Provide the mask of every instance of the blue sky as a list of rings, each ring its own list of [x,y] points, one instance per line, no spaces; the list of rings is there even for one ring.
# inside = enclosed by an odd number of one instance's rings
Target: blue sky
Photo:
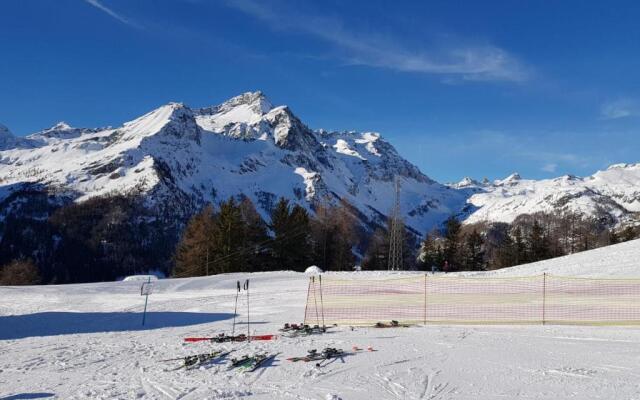
[[[587,175],[612,163],[640,161],[640,2],[531,1],[355,1],[327,0],[315,2],[241,0],[237,1],[173,0],[23,0],[0,2],[0,122],[19,135],[31,133],[63,120],[75,126],[116,126],[170,101],[180,101],[195,107],[213,105],[245,91],[262,90],[276,104],[286,104],[312,128],[379,131],[426,174],[440,181],[456,181],[464,176],[501,178],[515,171],[534,179],[568,174]]]

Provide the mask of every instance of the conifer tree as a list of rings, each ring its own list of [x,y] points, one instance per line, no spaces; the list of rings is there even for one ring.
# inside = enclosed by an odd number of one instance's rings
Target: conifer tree
[[[444,241],[439,232],[434,229],[426,235],[421,244],[419,262],[423,270],[430,271],[435,268],[437,270],[442,270],[445,260],[442,245]]]
[[[472,232],[465,236],[464,251],[464,262],[465,270],[470,270],[475,271],[484,269],[483,250],[483,238],[474,228]]]
[[[268,227],[257,211],[253,203],[247,198],[243,198],[239,205],[242,220],[244,224],[244,232],[242,238],[242,246],[245,250],[245,269],[248,271],[263,271],[268,269],[270,261],[269,253],[267,246],[269,238],[267,231]]]
[[[242,271],[246,270],[246,251],[243,246],[246,244],[245,239],[245,227],[240,208],[234,198],[232,197],[220,203],[220,209],[214,221],[214,225],[212,241],[213,258],[209,255],[210,272],[215,273],[224,273]]]
[[[444,255],[444,260],[448,265],[450,271],[458,269],[462,264],[458,258],[459,252],[461,223],[453,216],[450,216],[445,223],[445,231],[444,236],[445,242],[443,251]]]
[[[175,254],[175,267],[172,275],[177,277],[202,276],[212,272],[208,269],[211,260],[216,254],[214,244],[212,240],[215,234],[216,227],[214,210],[212,205],[207,205],[203,210],[192,217],[185,228],[182,236],[177,246]]]
[[[529,261],[533,262],[543,260],[549,258],[549,244],[548,237],[545,232],[544,229],[536,219],[533,224],[527,241],[528,241],[529,253],[530,257]]]
[[[298,205],[291,207],[289,202],[286,198],[281,198],[274,207],[271,214],[271,228],[274,234],[270,246],[274,258],[275,268],[280,270],[289,269],[303,271],[307,268],[311,260],[310,221],[309,216],[306,210]]]
[[[388,268],[388,240],[386,232],[381,228],[377,228],[370,237],[368,245],[362,263],[362,269],[367,270],[384,270]]]

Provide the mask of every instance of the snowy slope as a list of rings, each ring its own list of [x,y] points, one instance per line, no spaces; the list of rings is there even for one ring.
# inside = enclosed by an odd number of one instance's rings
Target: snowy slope
[[[285,106],[275,107],[259,92],[240,95],[218,106],[195,109],[176,103],[165,105],[117,128],[78,129],[63,123],[21,139],[14,138],[7,130],[0,131],[0,183],[9,189],[3,193],[21,189],[26,184],[38,184],[79,201],[95,196],[136,190],[148,194],[150,205],[183,205],[182,214],[187,215],[206,202],[216,202],[241,193],[250,198],[265,217],[279,196],[289,198],[310,209],[314,201],[336,201],[343,197],[358,209],[363,224],[383,224],[392,207],[395,176],[399,177],[403,186],[402,207],[410,227],[421,233],[463,208],[466,199],[463,194],[431,180],[399,155],[391,145],[375,133],[311,131]]]
[[[111,399],[329,399],[359,400],[377,399],[492,399],[503,398],[552,399],[640,399],[637,368],[640,357],[640,327],[514,326],[431,326],[391,329],[337,327],[326,335],[228,345],[183,344],[181,338],[229,332],[232,324],[236,280],[251,279],[251,332],[272,333],[285,322],[298,322],[303,318],[308,276],[295,272],[264,273],[223,275],[198,278],[159,280],[150,299],[146,328],[140,326],[143,302],[138,281],[34,287],[0,287],[0,398]],[[640,276],[640,264],[634,263],[640,255],[640,241],[636,241],[535,264],[511,268],[510,273],[529,275],[544,271],[591,275],[594,269],[605,268],[610,276]],[[235,356],[262,351],[279,354],[274,362],[253,373],[228,372],[225,360],[193,371],[168,371],[180,364],[159,360],[210,351],[214,348],[233,349]],[[311,363],[291,363],[285,358],[305,354],[309,349],[329,346],[345,349],[373,347],[376,351],[358,351],[318,369]],[[238,330],[246,330],[245,297],[239,299]],[[351,279],[372,276],[368,273],[335,273],[348,274]],[[586,253],[599,261],[583,264]],[[384,278],[387,272],[377,272],[377,277]]]
[[[623,277],[640,278],[640,239],[626,242],[566,256],[538,262],[516,266],[479,274],[480,275],[513,276],[521,276],[538,275],[545,273],[561,276],[604,277]],[[478,275],[478,273],[466,272],[460,272],[464,275]]]
[[[479,183],[468,178],[452,187],[468,191],[470,195],[468,202],[475,210],[465,221],[469,223],[484,221],[512,222],[518,215],[538,212],[571,211],[608,220],[611,224],[626,223],[637,220],[640,209],[640,164],[618,164],[584,178],[567,175],[555,179],[537,180],[522,179],[518,174],[513,174],[503,180],[499,180],[492,183]]]

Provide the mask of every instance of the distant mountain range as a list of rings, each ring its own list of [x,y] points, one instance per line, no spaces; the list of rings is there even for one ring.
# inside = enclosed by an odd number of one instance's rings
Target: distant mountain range
[[[540,211],[571,210],[605,219],[613,226],[634,220],[640,211],[640,164],[616,165],[585,178],[569,176],[546,180],[525,180],[515,174],[501,181],[481,183],[468,178],[457,184],[441,184],[431,179],[397,153],[393,146],[376,133],[347,131],[333,132],[308,128],[287,106],[274,107],[261,92],[241,94],[217,106],[195,109],[179,103],[167,104],[119,127],[91,128],[74,128],[63,122],[25,137],[17,137],[0,124],[0,217],[26,211],[22,205],[28,192],[46,192],[51,203],[80,202],[95,196],[135,191],[143,195],[150,210],[183,221],[208,201],[215,203],[230,196],[243,195],[251,199],[265,219],[276,200],[283,195],[313,212],[313,202],[346,200],[355,207],[359,219],[364,227],[383,226],[394,202],[394,182],[397,176],[401,184],[401,209],[407,224],[416,233],[424,233],[454,214],[466,222],[491,221],[510,222],[520,214]]]

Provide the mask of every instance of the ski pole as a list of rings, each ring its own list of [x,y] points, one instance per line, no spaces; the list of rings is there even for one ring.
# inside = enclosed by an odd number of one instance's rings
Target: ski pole
[[[237,289],[235,301],[234,312],[233,322],[232,331],[232,336],[234,336],[235,328],[235,324],[237,312],[237,309],[238,297],[241,289],[239,280],[238,282],[237,280]]]
[[[143,327],[145,324],[147,307],[148,303],[149,292],[150,292],[151,279],[149,276],[145,286],[144,282],[141,288],[141,294],[145,294],[145,302],[143,314],[142,325]],[[145,288],[146,289],[146,293],[145,290]]]
[[[251,341],[250,328],[250,320],[249,291],[249,280],[248,278],[245,282],[244,287],[247,293],[247,339],[249,343]]]

